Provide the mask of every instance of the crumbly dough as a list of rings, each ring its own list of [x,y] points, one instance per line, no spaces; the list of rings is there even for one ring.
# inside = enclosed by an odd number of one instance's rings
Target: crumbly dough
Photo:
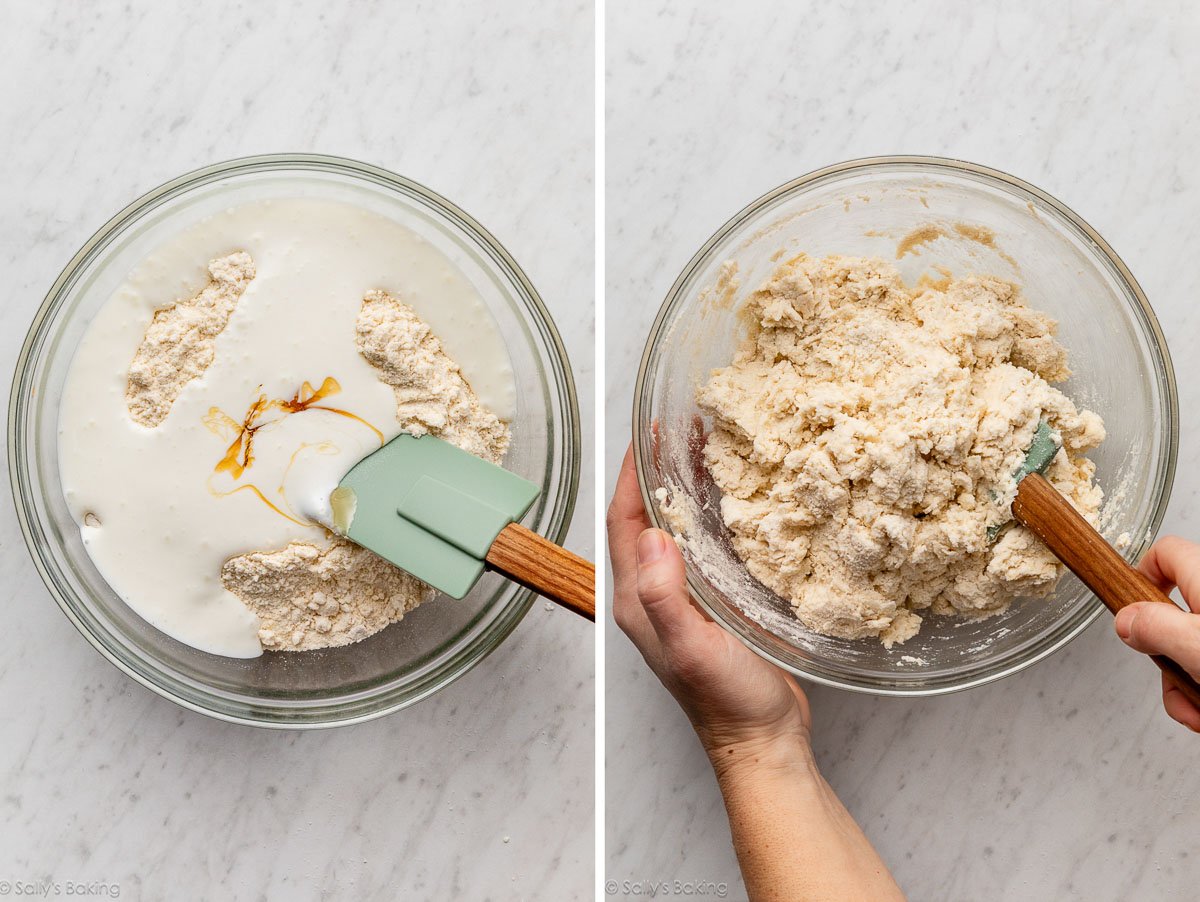
[[[908,289],[893,266],[881,260],[831,256],[820,260],[801,255],[782,264],[744,307],[748,333],[730,366],[716,370],[698,393],[698,402],[716,421],[705,447],[704,462],[722,493],[721,512],[737,553],[753,576],[791,603],[799,619],[813,631],[843,638],[879,637],[887,646],[909,639],[919,631],[922,610],[977,618],[1001,612],[1018,596],[1046,596],[1064,568],[1031,532],[1015,523],[990,543],[988,528],[1009,522],[1017,470],[1040,419],[1046,419],[1063,444],[1045,476],[1092,522],[1103,498],[1085,454],[1105,438],[1102,421],[1050,385],[1069,377],[1065,349],[1054,339],[1054,320],[1026,306],[1017,286],[993,277],[974,277]]]
[[[356,643],[395,622],[434,594],[433,590],[365,548],[330,534],[326,546],[295,542],[282,549],[251,552],[228,559],[222,567],[221,582],[259,617],[261,645],[270,650],[299,651]],[[355,340],[359,352],[378,372],[380,380],[394,389],[400,429],[417,435],[432,434],[494,463],[501,463],[512,437],[508,425],[481,404],[456,364],[412,308],[382,291],[367,292],[355,322],[342,325]],[[211,282],[197,295],[156,312],[129,371],[126,400],[133,419],[152,429],[163,421],[186,384],[201,375],[214,360],[216,338],[226,326],[255,270],[250,256],[240,252],[210,262]]]
[[[248,253],[240,252],[210,261],[210,282],[195,296],[156,310],[128,371],[126,393],[127,408],[133,421],[149,428],[156,427],[166,418],[174,402],[187,384],[202,375],[214,360],[216,340],[227,324],[245,290],[256,275],[254,263]]]

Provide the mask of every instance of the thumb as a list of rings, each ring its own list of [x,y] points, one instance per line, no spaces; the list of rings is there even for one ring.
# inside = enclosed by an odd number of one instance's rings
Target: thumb
[[[702,620],[691,604],[687,587],[682,556],[674,542],[662,529],[646,529],[640,534],[637,544],[637,588],[639,599],[651,624],[664,644],[679,638],[695,618]]]
[[[1200,673],[1200,616],[1186,612],[1175,605],[1158,602],[1142,602],[1125,607],[1115,617],[1115,628],[1120,638],[1133,649],[1143,653],[1163,655],[1173,660],[1193,675]]]

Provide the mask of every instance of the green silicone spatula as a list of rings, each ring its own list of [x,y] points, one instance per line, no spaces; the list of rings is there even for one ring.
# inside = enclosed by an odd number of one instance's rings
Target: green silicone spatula
[[[1039,423],[1024,464],[1017,473],[1018,491],[1011,507],[1014,518],[1035,533],[1054,554],[1115,614],[1128,604],[1149,601],[1171,604],[1175,603],[1143,574],[1129,564],[1043,476],[1059,449],[1059,440],[1045,421]],[[1200,707],[1200,686],[1176,661],[1155,654],[1153,660],[1194,704]]]
[[[341,481],[331,496],[334,530],[454,598],[464,597],[488,568],[588,618],[595,618],[595,578],[594,565],[518,524],[539,494],[539,486],[435,437],[401,434],[358,463]]]

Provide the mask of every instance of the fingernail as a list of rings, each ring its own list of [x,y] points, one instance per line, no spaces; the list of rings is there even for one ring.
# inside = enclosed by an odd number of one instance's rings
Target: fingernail
[[[1115,627],[1119,637],[1126,642],[1129,639],[1132,633],[1133,624],[1139,612],[1136,608],[1132,609],[1126,608],[1118,612],[1115,621]]]
[[[665,539],[661,531],[656,529],[647,529],[639,537],[637,545],[637,557],[639,565],[651,564],[659,560],[665,552]]]

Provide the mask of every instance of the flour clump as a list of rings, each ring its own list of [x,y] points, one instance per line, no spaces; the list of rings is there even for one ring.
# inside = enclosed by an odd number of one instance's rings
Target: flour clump
[[[1045,476],[1093,523],[1103,497],[1086,454],[1106,437],[1100,417],[1077,406],[1052,384],[1069,377],[1066,351],[1055,339],[1056,322],[1026,305],[1018,286],[993,277],[973,277],[907,288],[895,268],[882,260],[801,255],[782,264],[743,307],[747,333],[731,365],[714,371],[698,393],[698,403],[715,421],[704,448],[704,463],[722,494],[721,513],[736,552],[754,577],[790,602],[798,618],[813,631],[843,638],[879,637],[888,647],[916,635],[924,611],[977,618],[1001,612],[1018,596],[1046,596],[1062,574],[1062,565],[1031,532],[1015,523],[990,542],[989,528],[1007,524],[1016,487],[1015,475],[1040,420],[1048,422],[1063,444]]]
[[[463,376],[458,365],[444,351],[440,341],[408,305],[381,290],[366,293],[356,324],[357,347],[365,360],[378,370],[380,379],[393,388],[397,405],[397,417],[403,431],[416,435],[432,434],[494,464],[500,463],[507,449],[511,436],[508,426],[482,404]]]
[[[222,568],[222,582],[260,618],[259,639],[265,649],[296,651],[350,644],[362,640],[395,622],[433,595],[433,591],[403,571],[364,548],[341,539],[334,539],[326,549],[299,542],[275,552],[254,552],[229,559]]]
[[[238,252],[209,262],[210,281],[196,295],[156,310],[130,365],[127,377],[126,402],[131,420],[152,429],[165,419],[175,400],[187,384],[203,375],[214,360],[216,340],[228,323],[242,295],[255,276],[255,266],[248,253]]]

